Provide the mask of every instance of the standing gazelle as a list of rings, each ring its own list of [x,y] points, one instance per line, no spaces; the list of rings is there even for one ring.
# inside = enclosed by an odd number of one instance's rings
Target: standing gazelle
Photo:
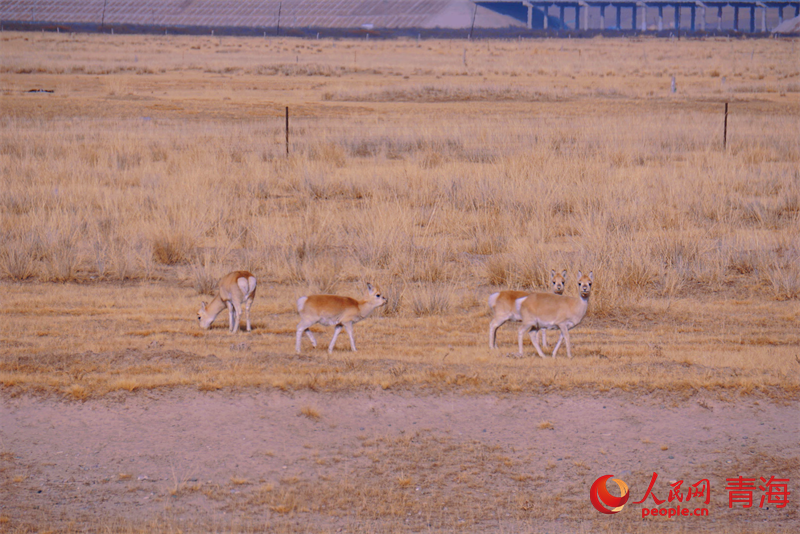
[[[384,305],[388,301],[368,282],[367,287],[368,292],[364,300],[357,300],[353,298],[333,295],[313,295],[300,297],[297,302],[298,311],[301,319],[297,327],[296,340],[296,352],[300,354],[302,336],[305,332],[315,349],[318,344],[309,328],[316,323],[335,327],[334,333],[327,352],[332,353],[337,337],[344,326],[349,336],[352,352],[356,351],[353,333],[353,324],[364,319],[376,308]]]
[[[538,335],[534,330],[560,329],[560,335],[557,343],[553,351],[553,359],[563,340],[566,340],[568,357],[572,359],[571,350],[571,345],[568,331],[578,325],[586,314],[593,280],[593,271],[584,276],[580,270],[578,276],[579,298],[543,293],[533,293],[520,298],[516,302],[516,309],[521,319],[522,324],[518,332],[519,354],[523,355],[523,342],[524,334],[530,332],[530,338],[540,357],[545,357],[538,343]]]
[[[521,321],[516,309],[516,300],[524,297],[532,293],[525,291],[509,291],[508,290],[491,294],[488,300],[489,305],[493,313],[493,318],[490,324],[489,337],[489,343],[490,349],[497,349],[496,336],[496,330],[507,321]],[[567,270],[564,270],[559,274],[552,270],[550,283],[553,293],[559,295],[563,294],[566,281]],[[547,347],[546,331],[542,330],[542,341],[545,348]]]
[[[208,329],[221,311],[227,307],[229,314],[229,328],[231,332],[238,332],[240,320],[243,311],[245,312],[247,332],[251,332],[250,310],[256,291],[256,277],[248,271],[235,271],[226,275],[220,280],[217,295],[208,305],[203,301],[197,315],[200,325],[203,329]]]

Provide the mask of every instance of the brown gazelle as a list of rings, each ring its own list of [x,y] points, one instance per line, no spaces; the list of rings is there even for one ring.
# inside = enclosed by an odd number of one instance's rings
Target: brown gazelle
[[[518,332],[519,353],[523,355],[523,342],[524,334],[530,332],[530,338],[539,355],[545,357],[538,343],[538,335],[534,330],[560,329],[560,335],[553,352],[554,359],[561,344],[565,339],[569,358],[571,358],[571,345],[568,331],[578,325],[586,314],[593,281],[593,271],[584,276],[580,270],[578,276],[579,298],[543,293],[532,293],[517,300],[516,307],[522,323]]]
[[[532,293],[525,291],[502,291],[490,295],[488,302],[493,314],[493,318],[490,324],[489,337],[489,348],[497,349],[496,336],[496,330],[507,321],[521,321],[516,309],[516,301]],[[553,293],[560,295],[563,293],[566,281],[567,270],[563,270],[560,274],[552,270],[550,283]],[[545,348],[547,347],[546,331],[542,330],[542,341]]]
[[[386,298],[381,296],[378,290],[368,283],[367,288],[368,292],[365,299],[359,300],[353,298],[333,295],[313,295],[300,297],[297,302],[298,311],[301,319],[297,327],[296,340],[296,352],[300,354],[302,336],[305,332],[313,345],[316,349],[317,343],[309,328],[316,323],[335,327],[334,333],[327,352],[332,353],[337,337],[344,326],[349,336],[352,351],[356,351],[353,333],[353,324],[364,319],[376,308],[382,306],[387,302]]]
[[[251,332],[250,310],[256,291],[256,277],[248,271],[234,271],[224,276],[219,283],[217,296],[208,304],[202,301],[198,316],[200,326],[204,329],[210,328],[211,324],[223,309],[227,308],[229,317],[229,328],[231,332],[238,332],[240,320],[243,310],[245,314],[247,331]]]

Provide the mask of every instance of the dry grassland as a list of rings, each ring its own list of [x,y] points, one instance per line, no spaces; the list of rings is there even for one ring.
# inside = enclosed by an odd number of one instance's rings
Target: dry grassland
[[[186,386],[207,390],[248,387],[334,391],[370,388],[481,392],[598,390],[667,391],[690,395],[705,389],[727,398],[750,393],[779,398],[797,398],[800,363],[800,73],[794,41],[557,40],[519,42],[393,41],[388,42],[2,33],[0,175],[0,381],[6,393],[34,392],[84,400],[114,391]],[[510,358],[516,338],[513,325],[498,330],[500,353],[489,352],[486,297],[500,288],[545,288],[550,269],[568,269],[571,295],[577,270],[594,271],[596,281],[587,319],[573,334],[575,359]],[[344,340],[329,360],[323,351],[331,329],[323,332],[319,350],[294,357],[295,298],[310,292],[360,293],[366,280],[380,285],[391,300],[382,312],[355,327],[359,353],[350,353]],[[193,314],[222,273],[247,268],[260,278],[251,334],[227,335],[222,315],[211,332],[200,331]],[[283,108],[292,108],[290,155],[284,153]],[[731,102],[727,152],[721,148],[723,102]]]

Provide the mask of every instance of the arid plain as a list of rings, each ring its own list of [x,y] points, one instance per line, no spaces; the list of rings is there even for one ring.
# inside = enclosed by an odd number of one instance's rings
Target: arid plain
[[[0,488],[0,530],[24,531],[553,531],[796,531],[797,501],[782,509],[728,510],[725,477],[776,475],[800,481],[797,414],[800,383],[800,44],[795,40],[684,40],[628,39],[504,41],[349,41],[199,37],[0,33],[0,167]],[[500,327],[496,352],[488,349],[488,294],[506,288],[546,289],[551,269],[569,271],[566,294],[575,296],[578,270],[595,272],[588,316],[571,332],[574,358],[559,358],[516,357],[516,325]],[[606,518],[589,505],[588,488],[599,475],[618,474],[640,499],[654,470],[663,499],[671,479],[712,480],[711,518],[641,520],[638,505]],[[367,281],[379,286],[390,302],[354,329],[359,352],[351,353],[345,335],[330,358],[325,351],[332,329],[315,327],[321,347],[294,355],[297,297],[320,292],[360,295]],[[251,333],[228,334],[223,315],[208,332],[198,328],[195,312],[223,273],[247,268],[259,278]],[[724,103],[729,103],[727,147],[722,148]],[[284,128],[285,107],[290,109],[288,156]]]

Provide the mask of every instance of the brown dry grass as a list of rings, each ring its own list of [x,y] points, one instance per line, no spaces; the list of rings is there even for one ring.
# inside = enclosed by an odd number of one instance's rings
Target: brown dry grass
[[[2,291],[0,381],[7,392],[55,393],[84,401],[110,392],[181,386],[209,389],[253,387],[343,390],[366,387],[450,389],[487,393],[582,388],[757,393],[780,397],[797,395],[800,340],[800,156],[798,70],[788,41],[737,41],[614,40],[503,42],[360,42],[3,33],[0,157],[0,272]],[[575,360],[510,359],[514,327],[500,328],[500,355],[486,350],[486,296],[497,288],[544,287],[552,269],[593,270],[597,281],[587,321],[574,331]],[[391,300],[384,310],[355,329],[361,351],[353,355],[340,344],[331,362],[314,353],[292,356],[296,297],[311,292],[360,293],[363,281],[378,281]],[[192,313],[220,276],[233,268],[250,269],[260,278],[252,334],[229,337],[219,327],[204,333],[195,326]],[[291,156],[284,156],[282,106],[292,106]],[[722,101],[731,101],[728,152],[720,147]],[[671,75],[678,79],[678,94],[668,93]],[[27,93],[33,88],[55,88],[53,94]]]

